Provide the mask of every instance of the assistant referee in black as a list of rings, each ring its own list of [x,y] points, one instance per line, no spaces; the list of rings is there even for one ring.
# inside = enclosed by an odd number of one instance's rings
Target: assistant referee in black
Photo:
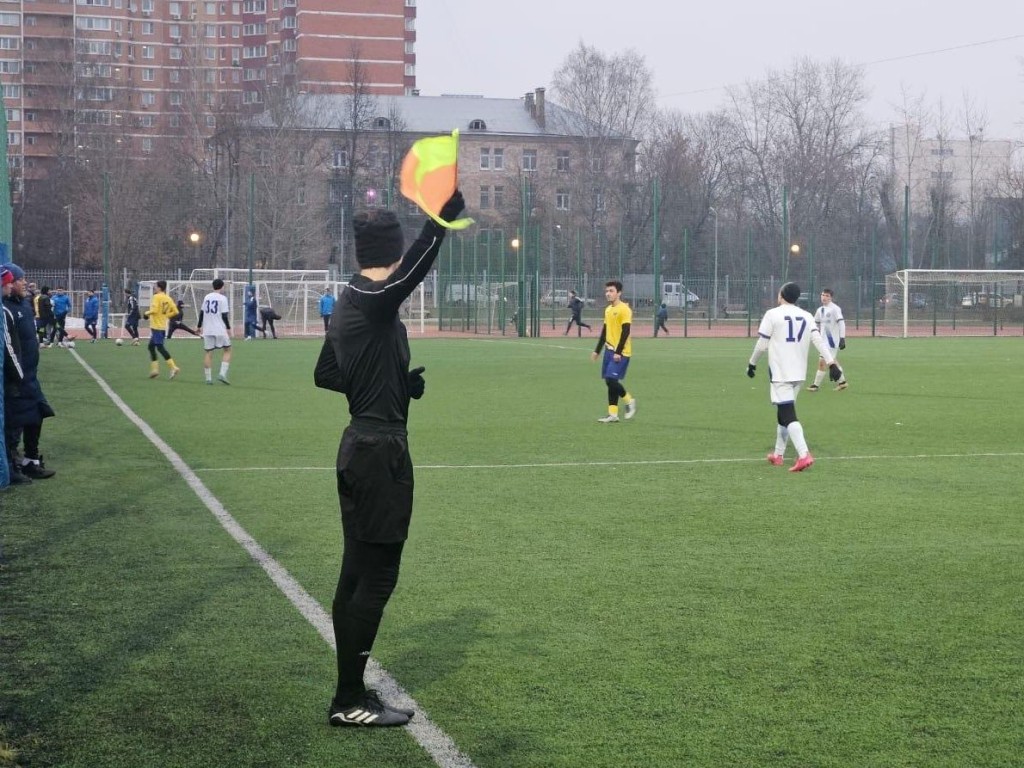
[[[412,513],[414,479],[406,429],[410,399],[419,399],[424,393],[423,367],[409,370],[410,354],[406,330],[398,315],[400,306],[425,277],[433,264],[447,230],[430,219],[415,242],[402,256],[404,242],[400,222],[391,210],[360,211],[353,219],[356,256],[360,272],[354,276],[338,300],[314,374],[316,386],[346,394],[351,421],[343,433],[337,457],[337,478],[344,542],[341,570],[331,611],[337,651],[338,685],[328,713],[332,726],[394,726],[407,724],[414,712],[389,706],[364,684],[364,672],[386,604],[397,583],[402,552]],[[444,221],[453,221],[466,206],[457,190],[439,213]]]

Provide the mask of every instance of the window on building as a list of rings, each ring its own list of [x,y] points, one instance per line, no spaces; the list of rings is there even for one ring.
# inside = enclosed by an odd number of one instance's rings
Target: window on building
[[[480,170],[490,170],[490,161],[491,159],[490,148],[480,148]]]
[[[504,191],[504,185],[497,185],[493,187],[493,205],[494,209],[499,210],[503,209],[505,204]]]
[[[142,152],[147,153],[151,153],[153,150],[153,139],[149,137],[142,137],[141,144]]]
[[[305,187],[301,186],[297,189],[297,205],[306,205],[306,191]]]
[[[181,92],[171,92],[169,95],[169,104],[172,106],[182,106],[182,96]]]
[[[143,92],[140,96],[140,101],[142,105],[147,106],[154,106],[156,103],[156,94],[152,92]]]
[[[522,171],[533,172],[537,170],[537,151],[532,149],[524,149],[522,153]]]
[[[568,189],[561,188],[556,190],[555,201],[557,210],[562,211],[570,211],[570,193]]]
[[[140,46],[141,56],[144,59],[155,59],[155,46],[147,45]]]
[[[495,170],[503,170],[504,162],[503,148],[494,148],[492,156],[492,168]]]
[[[155,69],[151,68],[142,68],[142,80],[146,82],[151,82],[155,80]]]
[[[486,124],[484,120],[480,119],[475,119],[470,121],[469,126],[469,130],[486,130]]]
[[[570,168],[570,157],[569,150],[565,149],[560,149],[556,151],[556,170],[559,172],[569,172]]]
[[[181,60],[183,57],[183,53],[181,47],[174,46],[169,49],[169,58],[172,60]]]
[[[170,83],[176,83],[180,82],[181,76],[181,70],[173,69],[169,71],[168,77]]]
[[[377,117],[374,122],[374,129],[381,129],[385,130],[390,128],[390,120],[385,117]]]
[[[489,186],[481,186],[479,194],[479,209],[489,209],[491,205],[491,191]]]
[[[170,127],[175,128],[180,128],[180,115],[172,115],[169,120]]]
[[[153,35],[155,31],[155,27],[154,22],[149,21],[145,21],[141,23],[141,34],[146,35]]]
[[[332,157],[331,166],[336,169],[345,168],[348,166],[348,154],[346,148],[335,147],[332,151]]]
[[[604,192],[598,188],[593,189],[593,206],[595,211],[600,212],[604,212],[606,209],[606,202]]]

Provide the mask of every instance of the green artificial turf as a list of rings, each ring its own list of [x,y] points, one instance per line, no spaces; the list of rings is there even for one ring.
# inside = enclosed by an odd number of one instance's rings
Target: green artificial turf
[[[853,340],[842,358],[852,385],[846,392],[801,393],[797,408],[817,464],[799,475],[766,463],[776,424],[764,373],[751,382],[744,374],[751,340],[637,339],[627,383],[639,400],[636,420],[602,426],[605,392],[588,340],[413,340],[414,365],[426,365],[427,396],[411,405],[410,437],[417,474],[417,503],[399,582],[373,654],[477,766],[1013,766],[1024,753],[1022,559],[1021,339]],[[222,528],[180,477],[68,353],[49,349],[40,375],[59,416],[44,427],[43,450],[56,478],[1,493],[0,648],[5,659],[0,734],[24,766],[428,766],[432,761],[405,731],[338,732],[324,723],[334,675],[332,650]],[[148,380],[145,350],[97,343],[76,350],[181,457],[244,528],[329,611],[341,551],[332,462],[347,414],[342,397],[313,388],[314,340],[238,344],[229,387],[203,384],[198,343],[174,340],[172,351],[184,370],[179,380]]]

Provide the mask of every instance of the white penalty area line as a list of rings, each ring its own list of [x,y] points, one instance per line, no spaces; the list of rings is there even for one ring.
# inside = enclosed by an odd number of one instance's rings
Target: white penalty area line
[[[647,460],[621,460],[577,462],[510,463],[504,464],[450,464],[414,465],[416,470],[534,469],[555,468],[581,468],[619,466],[704,465],[750,463],[764,463],[764,458],[743,457],[739,458],[714,458]],[[929,454],[829,456],[815,457],[815,462],[848,461],[909,460],[1009,458],[1024,457],[1024,452],[1010,452],[1002,453],[987,452],[981,453]],[[197,469],[197,473],[242,472],[336,472],[335,466],[325,467],[306,466],[292,467],[225,467]]]
[[[232,516],[179,455],[140,417],[127,405],[107,383],[74,349],[72,354],[126,418],[131,421],[170,463],[230,536],[245,549],[253,560],[261,567],[280,590],[331,647],[335,648],[332,619],[324,609]],[[417,702],[375,660],[370,659],[367,665],[369,681],[392,703],[416,710],[416,715],[405,728],[440,768],[476,768],[470,759],[459,750],[451,738],[428,718]]]

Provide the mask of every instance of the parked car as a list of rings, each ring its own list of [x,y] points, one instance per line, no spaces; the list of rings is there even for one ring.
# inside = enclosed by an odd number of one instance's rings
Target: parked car
[[[1011,299],[998,294],[985,293],[981,292],[973,292],[964,296],[961,301],[961,306],[965,308],[970,308],[984,306],[990,306],[996,308],[1001,308],[1006,303],[1010,303]]]

